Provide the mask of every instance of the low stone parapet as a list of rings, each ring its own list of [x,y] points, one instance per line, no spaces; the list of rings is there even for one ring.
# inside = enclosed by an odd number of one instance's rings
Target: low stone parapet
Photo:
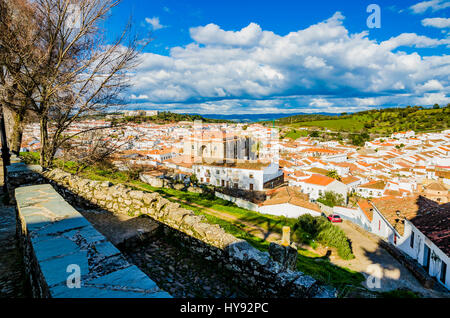
[[[280,263],[272,259],[268,252],[261,252],[245,241],[237,238],[228,233],[218,225],[207,223],[204,216],[196,215],[193,211],[183,208],[177,203],[171,202],[155,192],[147,192],[136,190],[120,184],[114,185],[110,182],[94,181],[70,174],[58,169],[42,172],[43,177],[54,186],[63,197],[70,203],[78,206],[86,204],[92,204],[115,213],[122,213],[132,216],[145,215],[160,223],[166,234],[174,237],[176,242],[188,248],[193,252],[201,255],[206,259],[213,260],[232,273],[233,280],[259,291],[262,296],[273,297],[318,297],[333,298],[337,296],[337,291],[329,286],[325,286],[311,277],[299,271],[286,270]]]
[[[122,254],[79,213],[69,204],[48,184],[38,185],[15,188],[15,197],[17,204],[18,232],[23,253],[26,274],[30,283],[33,297],[54,298],[110,298],[115,297],[126,298],[130,297],[171,298],[169,294],[161,289],[137,267],[129,263]]]

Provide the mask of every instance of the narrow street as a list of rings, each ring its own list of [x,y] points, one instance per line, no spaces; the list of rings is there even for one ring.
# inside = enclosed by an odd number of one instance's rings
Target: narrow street
[[[335,224],[344,231],[351,242],[352,249],[355,256],[354,260],[344,260],[338,257],[331,255],[330,260],[333,264],[345,267],[360,272],[367,277],[372,274],[380,279],[380,288],[371,288],[365,284],[366,288],[376,291],[388,291],[401,288],[406,288],[420,293],[425,297],[450,297],[450,294],[444,294],[437,291],[424,288],[408,269],[401,264],[390,254],[383,248],[379,246],[378,239],[375,235],[366,232],[347,220],[342,223]]]

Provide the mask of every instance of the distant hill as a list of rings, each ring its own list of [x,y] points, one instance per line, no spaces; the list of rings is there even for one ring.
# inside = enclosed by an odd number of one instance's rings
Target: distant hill
[[[436,105],[432,108],[426,108],[419,106],[399,108],[388,108],[364,111],[349,114],[345,113],[338,115],[323,115],[319,114],[307,115],[298,115],[280,118],[274,121],[276,126],[284,126],[293,128],[304,127],[309,127],[319,129],[328,129],[335,132],[342,132],[361,133],[363,132],[381,134],[389,134],[393,132],[409,130],[419,131],[433,131],[444,130],[450,128],[450,105],[443,107]],[[268,120],[267,124],[271,123]]]
[[[206,123],[215,123],[232,122],[232,121],[220,119],[208,118],[202,116],[197,114],[188,114],[174,113],[168,111],[160,112],[159,111],[158,115],[152,116],[125,116],[121,113],[111,113],[96,115],[96,118],[101,118],[108,115],[114,115],[117,122],[124,121],[136,123],[149,122],[158,123],[156,124],[174,123],[182,121],[190,121],[200,120]]]
[[[219,114],[202,114],[202,116],[206,118],[210,118],[226,120],[243,123],[249,123],[265,121],[270,121],[286,117],[289,114],[281,113],[267,113],[263,114],[229,114],[225,115]],[[294,113],[290,115],[289,113],[290,117],[295,116],[299,116],[308,115],[308,113]],[[331,114],[327,113],[317,113],[324,115],[328,114],[329,115],[334,115],[336,116],[340,114],[334,113]],[[191,115],[196,115],[195,113]]]

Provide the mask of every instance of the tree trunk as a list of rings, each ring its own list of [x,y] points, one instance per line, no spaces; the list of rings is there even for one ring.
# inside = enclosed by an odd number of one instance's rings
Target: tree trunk
[[[12,133],[11,138],[11,143],[10,150],[15,154],[18,156],[20,154],[23,132],[25,116],[25,111],[26,110],[22,109],[18,112],[13,112],[14,116],[14,120]]]
[[[46,117],[47,116],[41,116],[40,121],[40,140],[41,144],[40,153],[40,164],[43,168],[47,168],[48,166],[48,146],[49,142],[48,137],[48,121]]]

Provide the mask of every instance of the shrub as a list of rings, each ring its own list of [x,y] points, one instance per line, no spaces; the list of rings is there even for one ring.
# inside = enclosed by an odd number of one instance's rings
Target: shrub
[[[321,197],[317,199],[317,201],[329,207],[340,206],[344,205],[345,203],[344,197],[340,193],[336,193],[332,191],[326,191],[325,193],[321,195]]]
[[[347,238],[344,232],[339,228],[335,226],[322,217],[314,217],[308,214],[306,214],[299,217],[295,226],[294,227],[294,239],[300,242],[309,244],[315,240],[321,243],[321,244],[336,248],[340,257],[346,260],[353,259],[354,257]]]

